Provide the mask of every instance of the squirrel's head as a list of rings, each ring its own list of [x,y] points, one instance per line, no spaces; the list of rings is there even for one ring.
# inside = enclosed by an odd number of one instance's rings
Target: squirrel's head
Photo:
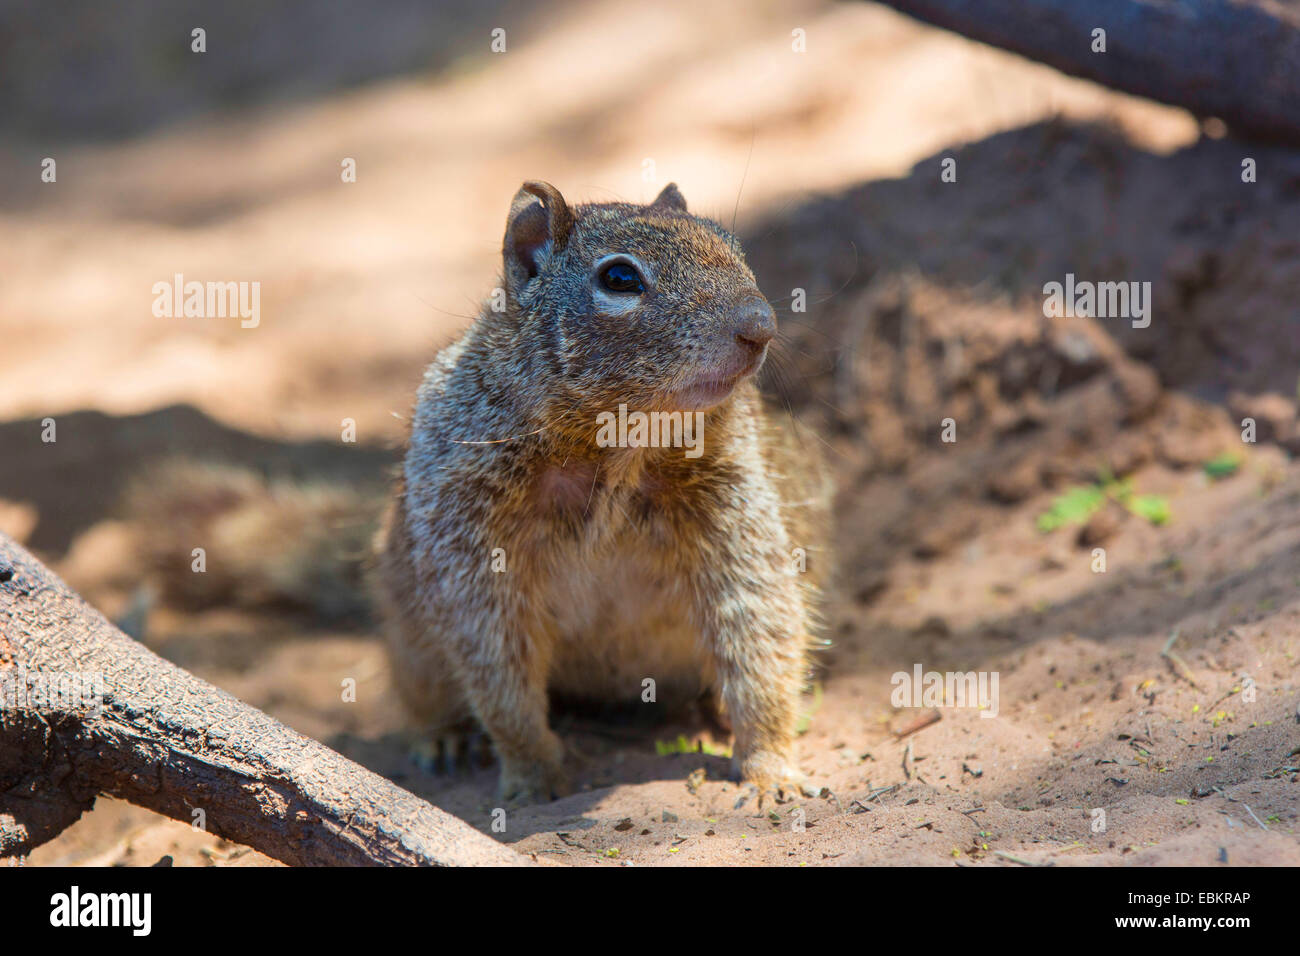
[[[610,409],[624,402],[631,408],[690,411],[711,408],[728,398],[737,384],[757,372],[776,333],[775,313],[759,290],[734,237],[715,222],[689,214],[682,194],[670,183],[651,204],[602,203],[569,207],[558,190],[544,182],[527,182],[511,205],[503,246],[505,286],[508,310],[533,348],[546,351],[544,361],[556,370],[565,393]]]

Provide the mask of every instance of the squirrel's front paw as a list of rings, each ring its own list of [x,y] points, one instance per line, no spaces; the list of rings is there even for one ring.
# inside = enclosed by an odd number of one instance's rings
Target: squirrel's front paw
[[[750,785],[735,805],[737,809],[743,806],[751,796],[757,794],[759,807],[763,805],[765,798],[770,796],[778,803],[783,803],[802,795],[812,797],[818,792],[809,782],[807,776],[797,769],[784,754],[771,751],[757,751],[743,758],[734,760],[733,767],[743,782]]]
[[[536,803],[554,800],[570,793],[569,783],[561,765],[558,761],[515,761],[503,759],[499,787],[499,797],[508,802],[518,804]]]

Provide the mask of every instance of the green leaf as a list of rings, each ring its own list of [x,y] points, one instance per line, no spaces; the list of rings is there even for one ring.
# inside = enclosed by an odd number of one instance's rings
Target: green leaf
[[[813,684],[813,697],[808,709],[800,715],[796,729],[797,735],[803,735],[810,728],[812,719],[821,707],[823,699],[823,691],[821,683],[818,681]]]
[[[731,757],[729,748],[706,743],[702,740],[697,743],[693,742],[680,733],[675,741],[669,741],[655,740],[655,748],[658,756],[669,756],[677,754],[688,754],[703,753],[713,756]]]
[[[1168,500],[1162,496],[1156,495],[1138,495],[1127,502],[1127,506],[1132,513],[1144,518],[1155,525],[1165,525],[1170,519],[1172,514]]]
[[[1232,476],[1241,466],[1243,459],[1239,453],[1227,452],[1205,462],[1203,468],[1206,474],[1213,480],[1220,480]]]
[[[1038,516],[1036,524],[1040,531],[1049,532],[1068,524],[1082,524],[1105,503],[1106,496],[1102,488],[1095,486],[1078,486],[1068,489],[1065,493],[1054,500],[1048,511]]]

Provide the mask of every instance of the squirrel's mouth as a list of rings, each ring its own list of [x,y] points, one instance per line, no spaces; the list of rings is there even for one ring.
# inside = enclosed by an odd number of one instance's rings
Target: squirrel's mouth
[[[718,404],[730,395],[741,376],[737,375],[727,378],[706,378],[698,379],[672,393],[671,402],[677,410],[689,411],[706,409]]]
[[[729,397],[739,382],[755,373],[762,361],[752,361],[734,371],[726,372],[709,372],[689,380],[683,385],[673,390],[668,397],[668,403],[673,410],[690,411],[702,411],[714,407]]]

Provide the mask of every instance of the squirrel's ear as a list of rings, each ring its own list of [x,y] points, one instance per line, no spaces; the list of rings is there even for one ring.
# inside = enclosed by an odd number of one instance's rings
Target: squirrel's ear
[[[567,243],[573,222],[572,215],[561,193],[547,182],[531,181],[525,182],[512,201],[503,244],[504,269],[508,287],[513,290],[522,289],[527,282],[539,274],[544,263],[550,256],[562,251]]]
[[[657,207],[674,209],[683,212],[687,211],[686,200],[675,183],[669,183],[660,193],[651,205]]]

